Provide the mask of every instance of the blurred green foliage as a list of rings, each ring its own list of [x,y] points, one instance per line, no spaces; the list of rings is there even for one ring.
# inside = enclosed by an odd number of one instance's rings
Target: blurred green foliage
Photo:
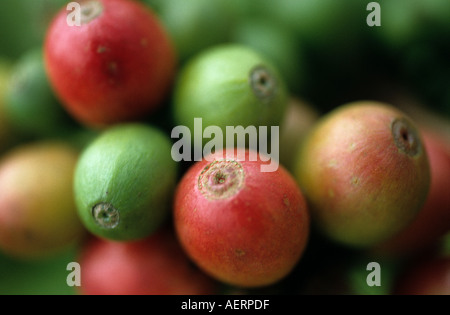
[[[77,287],[67,285],[67,278],[73,269],[67,270],[67,265],[71,262],[77,262],[77,255],[78,251],[75,247],[48,258],[34,261],[16,259],[5,255],[0,252],[0,295],[72,295],[77,294]]]

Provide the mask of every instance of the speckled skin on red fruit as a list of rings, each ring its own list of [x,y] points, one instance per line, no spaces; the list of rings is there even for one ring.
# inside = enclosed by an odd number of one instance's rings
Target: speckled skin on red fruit
[[[65,7],[57,14],[48,30],[44,47],[46,68],[52,86],[66,108],[74,117],[84,124],[95,127],[102,127],[120,122],[140,119],[144,115],[151,113],[161,106],[164,98],[167,94],[174,76],[176,64],[176,56],[170,39],[156,15],[143,5],[136,1],[124,0],[88,0],[79,2],[83,13],[80,26],[70,26],[68,22],[68,12]],[[90,3],[91,8],[82,7]]]
[[[247,150],[244,159],[236,159],[232,151],[228,150],[225,155],[216,152],[213,162],[210,156],[192,166],[185,174],[180,182],[175,196],[174,213],[174,220],[178,237],[186,252],[200,268],[222,282],[242,287],[255,287],[273,284],[288,274],[298,262],[306,246],[309,233],[309,217],[306,204],[301,191],[289,173],[281,165],[276,172],[260,172],[261,160],[251,161]]]

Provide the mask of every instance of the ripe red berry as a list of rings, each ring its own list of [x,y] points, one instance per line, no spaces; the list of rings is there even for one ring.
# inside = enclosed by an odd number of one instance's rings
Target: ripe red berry
[[[74,13],[63,8],[56,16],[48,30],[45,43],[45,62],[49,79],[56,93],[71,114],[82,123],[90,126],[101,127],[120,122],[139,119],[160,107],[170,87],[174,75],[176,62],[175,53],[170,39],[156,15],[140,2],[128,0],[81,0],[80,5],[80,26],[74,25],[70,18]]]
[[[180,247],[171,230],[164,228],[145,239],[137,241],[125,242],[117,242],[94,237],[88,241],[82,249],[79,259],[81,268],[82,280],[79,292],[84,295],[182,295],[213,294],[217,292],[217,283],[193,266]]]
[[[297,184],[288,172],[281,165],[275,172],[261,172],[260,167],[262,162],[259,155],[256,161],[250,159],[249,151],[245,151],[245,159],[235,158],[232,149],[224,154],[216,153],[193,165],[185,174],[178,187],[175,198],[174,213],[175,226],[180,241],[188,255],[203,270],[222,282],[243,287],[258,287],[272,284],[289,274],[301,257],[307,242],[309,231],[309,218],[305,200]]]

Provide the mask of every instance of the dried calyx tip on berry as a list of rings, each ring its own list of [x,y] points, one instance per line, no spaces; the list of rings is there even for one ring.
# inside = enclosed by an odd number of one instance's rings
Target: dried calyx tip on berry
[[[216,160],[207,165],[202,171],[198,179],[198,187],[204,196],[210,199],[222,199],[230,197],[236,194],[241,188],[244,181],[244,171],[241,164],[239,162],[232,160]]]
[[[119,212],[112,204],[106,203],[99,203],[92,208],[92,215],[96,223],[100,226],[104,228],[111,229],[115,228],[119,223],[120,216]]]
[[[269,101],[275,94],[277,86],[277,82],[275,78],[272,74],[266,67],[262,65],[258,65],[251,70],[249,78],[252,89],[255,95],[262,101]]]
[[[391,126],[392,133],[395,143],[399,150],[408,155],[413,157],[420,153],[421,149],[421,142],[419,138],[418,134],[416,130],[409,121],[403,118],[399,118],[394,120]]]

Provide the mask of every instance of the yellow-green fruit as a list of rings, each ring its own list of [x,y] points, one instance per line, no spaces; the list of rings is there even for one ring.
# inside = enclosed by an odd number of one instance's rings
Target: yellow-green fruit
[[[79,152],[63,142],[40,142],[38,143],[27,143],[8,152],[1,161],[0,168],[0,250],[9,255],[26,258],[36,258],[51,255],[72,245],[82,237],[85,231],[77,215],[73,193],[73,175]]]
[[[390,237],[405,227],[413,220],[424,203],[429,190],[430,180],[429,162],[420,134],[413,121],[402,112],[390,105],[376,102],[362,101],[342,106],[322,117],[307,137],[302,145],[296,160],[295,175],[310,205],[313,221],[330,239],[346,245],[360,248],[372,246]]]

